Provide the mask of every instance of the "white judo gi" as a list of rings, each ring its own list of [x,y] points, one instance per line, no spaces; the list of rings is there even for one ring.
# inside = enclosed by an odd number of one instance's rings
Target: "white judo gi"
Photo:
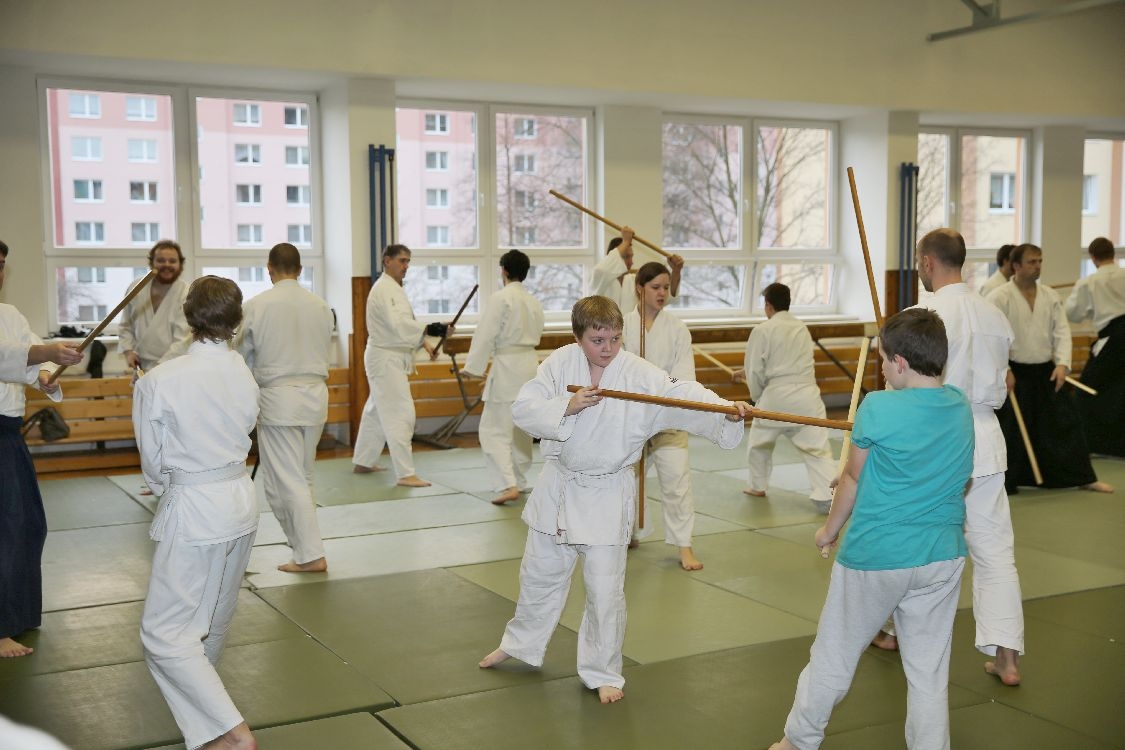
[[[563,610],[577,557],[582,556],[586,604],[579,632],[578,675],[587,687],[623,687],[622,650],[626,619],[624,588],[625,557],[635,517],[636,478],[633,468],[649,438],[666,429],[685,429],[730,450],[740,443],[745,423],[728,421],[724,415],[670,408],[609,398],[572,416],[563,416],[573,395],[566,390],[568,385],[591,386],[590,363],[577,343],[557,349],[540,365],[536,377],[523,386],[512,409],[516,425],[541,440],[544,467],[521,516],[530,528],[520,571],[520,593],[514,618],[507,625],[500,647],[505,653],[538,667]],[[694,381],[676,381],[654,365],[622,350],[603,371],[599,387],[719,404],[729,403]]]
[[[385,445],[389,447],[396,478],[401,479],[415,474],[411,451],[416,415],[407,377],[414,371],[414,353],[422,343],[426,324],[416,320],[410,303],[401,285],[387,273],[383,273],[374,284],[368,297],[366,311],[368,338],[364,361],[370,389],[355,442],[353,463],[365,467],[375,466]]]
[[[226,343],[193,342],[186,355],[169,361],[136,382],[132,417],[145,480],[161,501],[149,534],[157,543],[141,626],[145,660],[190,749],[200,746],[244,722],[215,671],[234,612],[257,526],[258,512],[253,485],[244,468],[252,431],[257,418],[259,389],[240,355]]]
[[[598,295],[606,297],[618,304],[622,312],[633,309],[637,303],[634,281],[635,276],[628,274],[628,269],[619,251],[615,248],[605,255],[592,269],[591,288],[590,295]]]
[[[245,303],[243,321],[234,343],[252,372],[260,389],[258,429],[258,444],[265,495],[292,548],[294,563],[303,564],[324,557],[324,548],[317,521],[313,490],[313,477],[316,449],[328,414],[327,380],[331,355],[333,317],[327,302],[301,287],[295,279],[284,279]]]
[[[1009,279],[1002,274],[998,269],[983,283],[978,291],[981,296],[985,297],[994,290],[1008,283]]]
[[[1007,397],[1005,378],[1008,368],[1008,354],[1014,335],[1006,317],[992,304],[972,292],[965,283],[943,286],[919,306],[937,312],[945,326],[949,347],[943,381],[962,390],[972,406],[975,444],[972,477],[966,497],[965,537],[973,565],[973,610],[976,623],[975,646],[984,653],[994,657],[998,646],[1024,652],[1024,626],[1020,583],[1014,559],[1014,536],[1004,478],[1007,462],[1006,444],[995,410],[1001,407]]]
[[[752,329],[747,345],[744,363],[746,381],[756,408],[825,419],[826,411],[815,377],[812,339],[805,324],[787,311],[777,311],[770,319]],[[753,419],[750,431],[748,454],[751,490],[766,492],[772,467],[772,455],[778,436],[786,435],[801,454],[807,470],[811,488],[810,497],[813,501],[822,502],[831,500],[829,485],[835,475],[835,466],[828,440],[827,428]]]
[[[136,352],[141,361],[141,366],[146,372],[162,362],[183,354],[191,343],[192,335],[183,311],[183,306],[190,284],[181,276],[170,286],[156,311],[152,311],[151,286],[139,293],[122,311],[118,326],[119,345],[117,350],[122,354],[131,350]]]
[[[511,281],[490,297],[472,340],[463,370],[478,377],[484,374],[490,356],[493,361],[483,391],[484,406],[478,429],[478,435],[490,476],[495,477],[495,491],[516,487],[522,492],[528,489],[526,475],[532,460],[532,437],[513,425],[511,407],[524,383],[534,378],[539,360],[535,352],[544,328],[544,315],[541,304],[519,281]]]
[[[656,435],[648,443],[648,455],[652,458],[660,484],[665,527],[665,542],[678,547],[691,547],[694,522],[694,501],[692,493],[690,460],[687,433],[681,430],[667,430]],[[690,331],[678,317],[665,311],[657,315],[645,337],[645,359],[679,380],[696,381]],[[636,354],[640,354],[640,314],[635,308],[624,316],[624,350]],[[636,530],[635,537],[642,540],[652,533],[651,522]]]

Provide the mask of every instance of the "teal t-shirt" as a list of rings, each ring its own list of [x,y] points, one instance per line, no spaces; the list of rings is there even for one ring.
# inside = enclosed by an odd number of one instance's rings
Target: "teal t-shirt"
[[[964,493],[973,468],[974,434],[972,410],[962,391],[947,384],[939,388],[916,388],[868,393],[857,412],[851,438],[856,446],[870,450],[859,479],[857,497],[846,535],[836,559],[842,566],[861,570],[884,570],[917,567],[966,555],[963,527],[965,516]]]

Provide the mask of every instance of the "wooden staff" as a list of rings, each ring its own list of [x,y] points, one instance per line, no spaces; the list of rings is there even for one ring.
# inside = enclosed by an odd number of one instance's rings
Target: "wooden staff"
[[[479,284],[476,284],[464,301],[452,322],[448,324],[446,331],[440,338],[433,350],[430,357],[431,361],[435,360],[439,354],[443,345],[448,337],[448,330],[455,326],[479,288]]]
[[[638,467],[638,527],[643,529],[645,518],[645,475],[646,471],[644,446],[642,447]],[[639,299],[638,310],[640,321],[639,356],[645,359],[646,331],[646,313],[643,289]]]
[[[598,389],[601,396],[662,406],[738,416],[739,412],[736,407],[717,404],[670,398],[646,394],[604,389]],[[767,419],[797,424],[826,427],[848,431],[852,430],[852,423],[848,421],[808,417],[786,413],[761,410],[752,407],[747,416],[751,418]],[[567,391],[573,393],[589,386],[567,385]]]
[[[847,419],[854,424],[854,420],[857,409],[866,368],[866,363],[870,344],[870,340],[865,336],[862,340],[857,361],[857,372],[855,377]],[[851,442],[849,436],[845,435],[836,473],[837,477],[842,476],[849,456]],[[830,552],[830,546],[820,549],[821,558],[828,559]]]
[[[1055,289],[1060,289],[1074,287],[1076,284],[1076,282],[1069,282],[1067,283],[1053,284],[1049,285],[1050,288]]]
[[[1013,409],[1024,446],[1027,453],[1036,484],[1039,485],[1043,484],[1043,479],[1024,420],[1015,392],[1011,391],[1009,394],[1009,399]]]
[[[694,345],[692,348],[694,352],[718,367],[730,376],[734,376],[734,370],[726,365],[716,358],[700,348]]]
[[[548,192],[555,197],[613,228],[619,232],[623,232],[623,227],[566,196],[552,189]],[[651,249],[666,258],[670,258],[671,254],[654,244],[646,240],[638,235],[634,234],[633,239]]]
[[[78,352],[83,352],[123,309],[131,301],[140,293],[156,275],[156,271],[150,270],[149,272],[99,324],[80,344],[77,348]],[[53,384],[68,366],[64,365],[54,371],[48,380],[48,384]]]
[[[875,316],[875,320],[880,329],[883,325],[883,317],[881,311],[876,284],[873,272],[867,238],[863,221],[853,168],[848,166],[847,171],[851,192],[861,243]]]
[[[1078,389],[1087,393],[1093,396],[1098,396],[1098,391],[1070,376],[1065,377],[1066,382]]]

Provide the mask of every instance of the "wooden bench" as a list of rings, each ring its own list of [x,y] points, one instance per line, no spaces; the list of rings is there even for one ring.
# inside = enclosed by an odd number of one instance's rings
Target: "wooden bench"
[[[33,452],[33,460],[38,473],[45,473],[106,468],[134,468],[139,466],[139,457],[133,441],[131,377],[125,376],[96,379],[84,378],[61,378],[64,397],[62,402],[55,404],[39,391],[31,388],[26,388],[27,402],[25,417],[46,406],[54,406],[70,427],[69,437],[45,443],[35,427],[24,439]],[[329,424],[348,424],[349,392],[347,368],[333,368],[329,375]],[[47,452],[35,449],[45,446],[73,446],[73,450]],[[107,449],[105,443],[130,443],[124,446]]]

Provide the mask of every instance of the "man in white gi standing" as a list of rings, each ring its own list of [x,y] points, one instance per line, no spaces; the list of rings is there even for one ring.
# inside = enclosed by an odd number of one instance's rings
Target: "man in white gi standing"
[[[591,294],[603,296],[616,302],[624,314],[637,306],[634,283],[623,281],[633,267],[634,259],[633,239],[635,234],[633,229],[625,225],[622,229],[622,236],[613,238],[609,241],[606,255],[593,267],[591,282]],[[678,294],[684,261],[681,255],[673,254],[666,259],[671,273],[671,297],[675,298]]]
[[[149,534],[157,542],[140,629],[145,661],[181,730],[188,750],[201,747],[256,748],[253,736],[215,671],[233,617],[258,522],[257,500],[245,463],[258,413],[259,388],[241,356],[228,344],[242,318],[242,295],[235,282],[209,275],[192,283],[183,307],[194,338],[186,354],[171,360],[139,379],[134,392],[133,420],[144,480],[161,500]]]
[[[1010,244],[1005,244],[998,250],[996,258],[997,270],[984,282],[979,290],[980,296],[986,296],[993,290],[1002,286],[1008,282],[1012,275],[1011,258],[1011,253],[1015,246]]]
[[[477,431],[490,475],[496,478],[498,494],[491,502],[498,505],[518,499],[521,492],[527,489],[526,474],[532,462],[532,437],[514,426],[511,407],[523,384],[535,377],[538,361],[535,351],[544,327],[544,315],[541,304],[522,285],[531,266],[527,254],[513,248],[500,257],[500,269],[504,287],[489,298],[470,346],[463,372],[474,377],[482,377],[491,356],[492,364],[483,392],[484,408]]]
[[[283,572],[322,572],[328,569],[313,497],[313,478],[316,448],[327,418],[328,404],[327,380],[331,355],[332,311],[324,300],[301,287],[298,280],[302,270],[300,254],[294,245],[282,242],[270,250],[267,269],[274,286],[244,304],[242,325],[234,343],[251,370],[260,389],[260,412],[257,430],[259,452],[265,495],[293,551],[293,561],[277,566]]]
[[[165,239],[157,242],[148,254],[149,268],[157,272],[148,288],[132,300],[122,311],[118,326],[119,350],[130,370],[139,367],[146,372],[160,363],[185,352],[192,339],[191,332],[182,310],[188,287],[187,281],[182,279],[184,257],[178,243]]]
[[[415,474],[411,448],[416,418],[408,377],[414,370],[414,354],[420,346],[432,354],[433,349],[424,339],[425,334],[440,336],[447,330],[442,323],[424,324],[416,320],[409,300],[402,287],[411,259],[411,251],[405,245],[396,244],[387,246],[383,256],[383,272],[373,285],[367,301],[366,320],[368,339],[364,362],[370,390],[354,445],[353,468],[355,473],[369,473],[384,470],[377,463],[385,444],[389,449],[398,485],[412,487],[425,487],[431,484]]]
[[[760,409],[825,419],[826,411],[815,377],[813,342],[806,325],[788,312],[791,298],[790,288],[780,283],[772,283],[763,290],[767,321],[754,327],[748,339],[742,376],[748,384],[752,400]],[[831,498],[829,486],[835,475],[835,468],[826,428],[755,419],[750,428],[748,454],[750,485],[743,493],[756,497],[765,497],[772,466],[772,456],[778,436],[786,435],[802,455],[809,476],[811,501],[820,514],[828,514]]]

